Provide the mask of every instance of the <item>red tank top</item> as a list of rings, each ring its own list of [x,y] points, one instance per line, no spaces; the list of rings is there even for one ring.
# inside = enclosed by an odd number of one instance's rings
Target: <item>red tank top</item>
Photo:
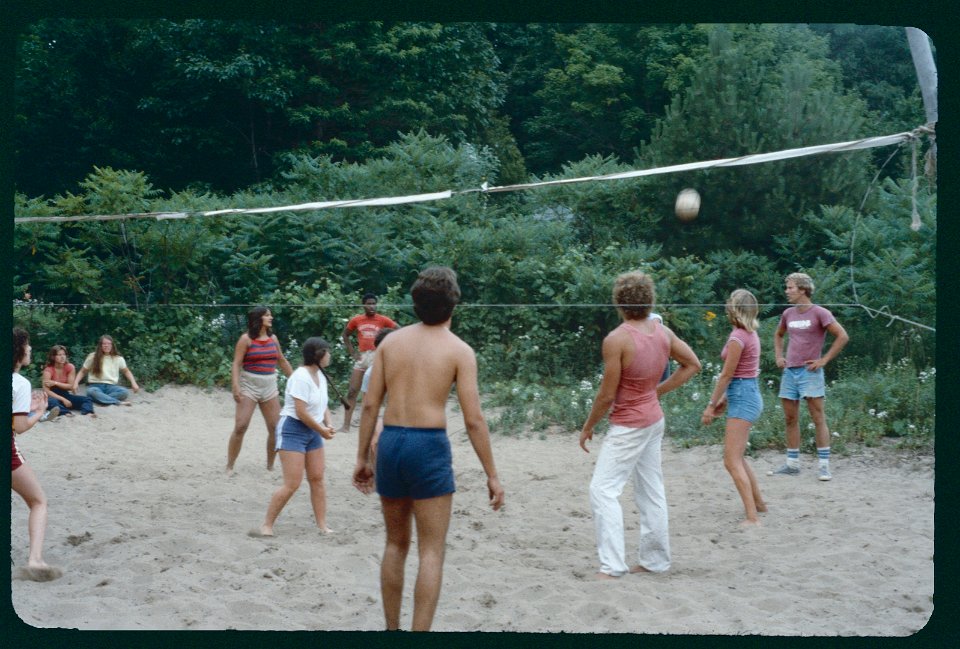
[[[610,417],[611,423],[631,427],[648,427],[663,418],[663,412],[656,394],[656,389],[669,356],[670,341],[661,324],[655,320],[653,333],[646,335],[628,323],[622,323],[619,328],[628,332],[635,346],[635,356],[629,367],[623,369]]]
[[[243,359],[243,370],[255,374],[271,374],[275,372],[279,357],[279,352],[277,346],[272,337],[266,340],[262,340],[252,339]]]

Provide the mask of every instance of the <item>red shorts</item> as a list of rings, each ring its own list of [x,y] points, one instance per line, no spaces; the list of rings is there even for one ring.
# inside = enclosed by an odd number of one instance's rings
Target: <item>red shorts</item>
[[[24,462],[23,458],[19,451],[15,442],[15,435],[16,434],[12,433],[12,447],[11,451],[12,467],[12,471],[20,467]]]

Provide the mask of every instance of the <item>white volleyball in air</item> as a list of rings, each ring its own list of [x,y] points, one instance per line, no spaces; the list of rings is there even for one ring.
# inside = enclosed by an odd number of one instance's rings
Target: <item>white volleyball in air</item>
[[[682,221],[689,221],[695,219],[699,212],[701,201],[701,197],[697,190],[690,188],[685,188],[678,193],[675,204],[675,213],[678,219]]]

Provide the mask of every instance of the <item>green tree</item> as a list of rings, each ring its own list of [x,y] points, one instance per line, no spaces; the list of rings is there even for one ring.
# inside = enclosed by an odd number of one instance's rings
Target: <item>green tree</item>
[[[629,157],[633,149],[650,136],[656,120],[661,117],[672,93],[686,85],[692,72],[695,53],[706,46],[703,32],[691,26],[648,26],[605,24],[589,24],[550,30],[530,26],[529,40],[541,49],[542,57],[533,60],[515,59],[517,65],[526,65],[530,79],[525,90],[533,93],[535,100],[515,118],[522,129],[521,148],[533,171],[539,173],[557,170],[563,163],[592,155]]]
[[[674,100],[636,164],[649,167],[730,157],[855,139],[864,135],[862,101],[839,90],[836,66],[826,56],[826,43],[803,26],[758,25],[710,28],[710,53],[699,60],[693,84]],[[704,199],[698,219],[689,225],[671,219],[663,221],[658,236],[667,240],[669,250],[696,252],[735,247],[762,252],[770,251],[772,236],[790,230],[805,211],[819,204],[855,204],[863,197],[871,167],[868,153],[800,157],[792,160],[655,177],[649,182],[650,210],[670,209],[676,192],[685,185],[698,188]]]

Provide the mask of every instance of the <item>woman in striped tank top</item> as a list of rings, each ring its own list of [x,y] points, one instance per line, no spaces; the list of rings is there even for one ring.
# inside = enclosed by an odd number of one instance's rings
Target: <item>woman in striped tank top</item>
[[[294,370],[283,354],[278,340],[272,329],[273,316],[268,308],[260,306],[253,309],[247,314],[247,332],[241,335],[235,347],[231,376],[233,397],[236,403],[235,426],[228,443],[227,472],[232,472],[252,416],[258,405],[264,418],[268,433],[266,451],[267,469],[272,471],[276,457],[275,432],[281,409],[275,369],[279,366],[287,378]]]

